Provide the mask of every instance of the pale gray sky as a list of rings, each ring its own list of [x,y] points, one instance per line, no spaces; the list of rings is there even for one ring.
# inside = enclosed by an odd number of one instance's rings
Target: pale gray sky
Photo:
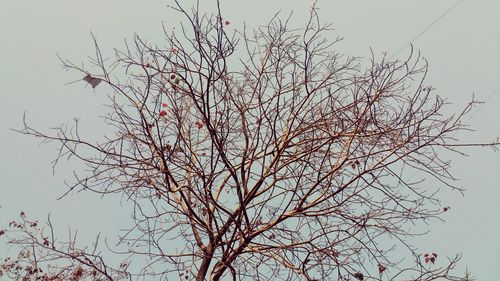
[[[95,34],[105,55],[112,55],[112,48],[123,47],[124,38],[130,39],[135,32],[152,42],[162,43],[162,21],[168,27],[175,26],[181,19],[167,7],[168,1],[95,0],[79,1],[48,0],[30,1],[0,0],[0,132],[1,136],[0,191],[0,229],[21,210],[40,220],[44,220],[49,212],[63,233],[68,225],[79,229],[81,236],[88,239],[98,232],[112,234],[127,221],[129,211],[120,207],[119,198],[98,199],[94,194],[78,193],[60,201],[55,199],[65,191],[64,179],[70,179],[71,171],[80,168],[73,163],[60,165],[53,177],[50,162],[57,154],[52,145],[38,147],[36,140],[13,133],[9,128],[19,128],[24,110],[34,127],[44,129],[72,121],[74,117],[79,118],[84,133],[98,136],[102,125],[98,116],[104,111],[102,94],[105,89],[98,86],[95,91],[81,83],[65,84],[80,78],[79,74],[63,71],[55,52],[77,63],[84,62],[95,53],[89,31]],[[474,95],[481,100],[490,99],[468,119],[475,132],[456,135],[466,141],[491,141],[500,135],[500,16],[500,0],[463,0],[415,41],[414,45],[430,63],[429,82],[438,89],[437,93],[454,104],[448,106],[449,112],[459,110]],[[497,268],[500,263],[500,192],[500,153],[495,153],[490,149],[467,149],[468,158],[453,157],[453,170],[467,189],[466,196],[444,190],[440,194],[444,204],[448,203],[453,209],[445,216],[446,222],[433,222],[429,225],[430,233],[422,239],[414,240],[423,252],[434,251],[440,254],[440,258],[458,253],[463,253],[462,268],[468,267],[478,279],[488,281],[498,275]],[[390,0],[369,1],[365,0],[318,0],[322,21],[333,23],[335,30],[332,35],[340,35],[346,39],[338,45],[339,51],[358,56],[369,56],[371,46],[375,53],[387,52],[393,54],[423,31],[446,10],[459,1],[453,0],[426,0],[412,1]],[[230,28],[241,28],[244,21],[250,28],[264,24],[280,8],[284,14],[294,11],[292,24],[299,27],[313,1],[269,0],[222,0],[223,13],[231,20]],[[215,1],[207,0],[202,3],[208,7]],[[408,50],[404,50],[398,55],[403,56]]]

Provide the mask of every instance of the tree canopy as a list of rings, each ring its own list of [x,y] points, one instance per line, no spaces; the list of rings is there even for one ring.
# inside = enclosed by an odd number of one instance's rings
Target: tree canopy
[[[426,82],[428,62],[413,50],[402,59],[372,54],[369,59],[349,57],[336,51],[337,38],[330,40],[330,25],[321,24],[315,7],[311,7],[309,19],[302,28],[292,28],[288,17],[276,16],[256,30],[233,30],[219,5],[217,14],[206,14],[196,8],[187,9],[178,2],[172,9],[184,16],[183,24],[175,31],[165,30],[165,42],[151,43],[137,36],[121,50],[116,50],[112,62],[104,58],[95,37],[96,55],[90,70],[62,58],[65,68],[81,72],[84,82],[107,93],[109,113],[101,119],[109,126],[100,141],[93,142],[78,134],[78,122],[70,129],[65,125],[47,133],[33,128],[25,121],[21,133],[61,144],[55,163],[67,157],[78,159],[86,168],[77,170],[68,191],[81,190],[103,194],[121,194],[131,202],[134,226],[120,236],[114,253],[124,261],[113,266],[103,256],[97,238],[94,246],[78,246],[75,238],[59,241],[50,221],[43,225],[26,217],[11,222],[7,231],[10,241],[21,248],[18,258],[6,259],[0,264],[0,272],[18,280],[236,280],[465,280],[469,277],[456,276],[452,271],[460,256],[442,262],[436,253],[421,253],[411,245],[411,238],[421,234],[413,226],[438,218],[450,208],[441,205],[435,191],[414,177],[415,173],[431,178],[443,187],[461,191],[442,151],[460,152],[461,143],[455,140],[455,132],[466,129],[463,119],[476,101],[469,103],[455,115],[444,116],[441,109],[445,103]],[[395,250],[406,252],[406,256],[393,256]],[[476,145],[496,147],[497,143]]]

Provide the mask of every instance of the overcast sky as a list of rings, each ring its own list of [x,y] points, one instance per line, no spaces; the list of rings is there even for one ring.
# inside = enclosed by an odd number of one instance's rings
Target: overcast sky
[[[0,131],[1,137],[0,156],[0,230],[23,209],[30,216],[44,221],[48,213],[63,231],[67,226],[78,228],[82,238],[90,237],[98,232],[112,234],[128,220],[129,212],[120,207],[120,198],[100,199],[92,194],[78,193],[57,202],[57,197],[65,191],[64,179],[71,179],[71,170],[80,168],[75,165],[60,165],[53,176],[50,162],[57,156],[53,145],[38,146],[38,141],[12,132],[9,128],[21,128],[22,115],[26,110],[28,119],[35,128],[47,129],[79,118],[84,134],[98,137],[102,126],[98,116],[104,112],[103,99],[104,88],[98,87],[95,91],[81,83],[65,84],[81,78],[79,74],[63,70],[56,53],[77,63],[84,62],[95,53],[89,31],[97,37],[104,55],[112,56],[113,48],[124,47],[124,38],[131,39],[135,32],[151,42],[162,43],[162,21],[168,27],[176,26],[181,19],[167,7],[168,1],[95,0],[79,1],[47,0],[34,1],[0,0]],[[403,56],[408,53],[408,43],[418,36],[413,44],[430,63],[429,82],[437,89],[437,93],[453,104],[447,107],[447,112],[458,111],[474,96],[480,100],[488,100],[485,104],[477,107],[467,120],[475,131],[456,135],[466,142],[491,141],[500,135],[500,0],[416,0],[412,1],[392,0],[349,0],[318,0],[322,21],[332,23],[335,30],[332,35],[341,35],[344,39],[337,50],[353,55],[367,57],[371,48],[378,54],[385,52],[391,55],[406,47],[396,55]],[[445,217],[446,222],[434,222],[429,225],[430,234],[413,242],[425,252],[434,251],[440,254],[440,258],[463,253],[462,269],[468,268],[478,280],[488,281],[497,278],[500,261],[500,191],[500,152],[495,153],[490,149],[467,149],[468,158],[452,157],[453,171],[461,180],[461,185],[468,189],[464,196],[443,190],[440,194],[444,204],[449,204],[452,209]],[[301,27],[312,1],[271,0],[222,0],[223,15],[232,22],[229,28],[242,28],[244,21],[250,28],[265,24],[274,13],[281,9],[284,15],[293,10],[292,26]],[[202,3],[208,7],[214,2],[206,0]],[[442,14],[457,3],[455,7],[443,16]]]

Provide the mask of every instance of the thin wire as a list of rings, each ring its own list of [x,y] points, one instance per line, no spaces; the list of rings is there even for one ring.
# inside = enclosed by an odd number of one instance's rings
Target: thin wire
[[[400,49],[393,54],[391,58],[396,56],[408,46],[418,39],[445,16],[465,0],[460,0],[457,2],[445,11],[438,17],[432,22],[422,31],[411,40],[400,48]]]
[[[460,0],[451,6],[440,15],[410,41],[404,45],[394,53],[391,57],[392,58],[396,56],[401,52],[407,47],[418,39],[437,23],[444,17],[464,1],[465,0]],[[500,93],[500,86],[499,86],[493,90],[486,99],[483,104],[479,105],[479,106],[469,117],[465,122],[469,122],[476,113],[480,110],[483,105],[484,107],[484,103],[488,102],[494,95]],[[416,171],[409,177],[409,181],[410,180],[422,171]]]
[[[464,1],[465,0],[460,0],[451,6],[446,10],[426,27],[425,29],[418,34],[410,41],[401,47],[398,51],[393,54],[391,58],[395,57],[397,55],[407,47],[419,38],[424,34],[444,17]],[[493,90],[482,104],[480,104],[476,110],[472,113],[466,121],[467,122],[471,120],[474,115],[478,114],[477,113],[482,107],[486,103],[496,94],[500,93],[498,90],[500,90],[500,86],[499,86]]]

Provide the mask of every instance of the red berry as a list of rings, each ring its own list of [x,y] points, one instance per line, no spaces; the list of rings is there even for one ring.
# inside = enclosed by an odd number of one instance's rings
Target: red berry
[[[176,78],[176,75],[175,74],[171,74],[170,79],[172,79],[172,80]]]
[[[227,25],[229,25],[231,23],[227,20],[225,20],[224,24]]]
[[[380,264],[378,264],[378,269],[379,273],[383,273],[386,269],[386,267],[384,265]]]
[[[161,106],[163,107],[167,107],[167,104],[166,103],[162,103]]]
[[[161,117],[168,115],[166,114],[168,113],[164,110],[161,110],[159,114]]]

